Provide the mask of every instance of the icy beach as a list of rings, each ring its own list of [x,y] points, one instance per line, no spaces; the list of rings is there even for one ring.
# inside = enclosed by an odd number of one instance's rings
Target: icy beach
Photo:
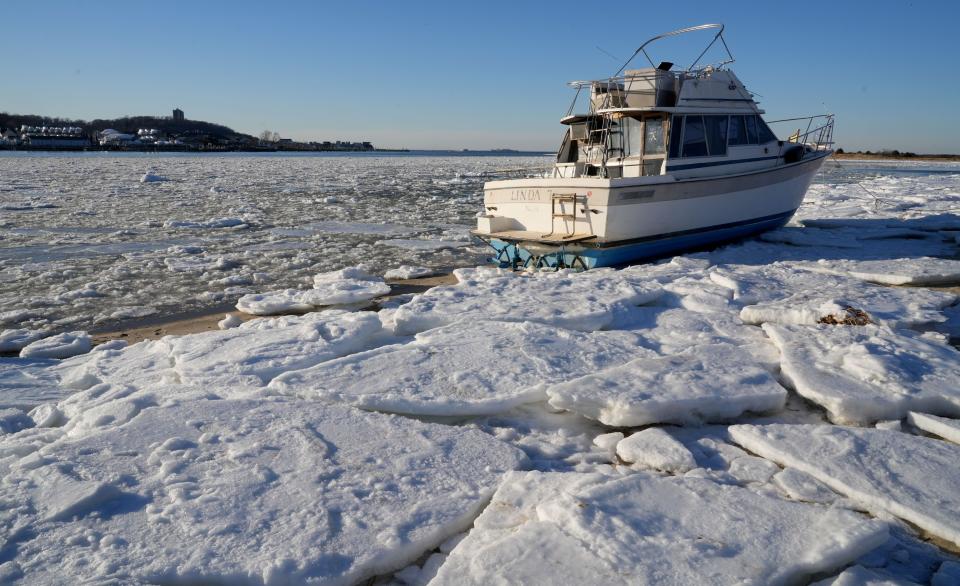
[[[542,164],[541,159],[380,157],[104,157],[0,157],[0,260],[4,277],[0,291],[0,386],[0,583],[319,584],[959,584],[960,563],[960,164],[894,164],[848,161],[821,173],[790,226],[743,242],[616,270],[513,273],[477,264],[483,252],[466,238],[485,177],[501,168]],[[222,319],[218,330],[141,342],[93,344],[86,331],[96,324],[228,302],[257,319]],[[455,283],[398,296],[382,277],[415,277],[452,267]],[[139,182],[147,171],[168,180]]]

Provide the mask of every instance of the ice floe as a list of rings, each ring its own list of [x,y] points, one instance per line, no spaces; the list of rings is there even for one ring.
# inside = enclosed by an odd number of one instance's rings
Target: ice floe
[[[390,293],[390,288],[381,277],[371,275],[359,267],[353,267],[331,272],[315,275],[313,280],[314,288],[307,290],[297,290],[291,289],[261,294],[251,294],[242,296],[237,303],[237,309],[246,313],[258,315],[271,315],[287,312],[302,312],[325,306],[357,303]]]
[[[911,409],[944,415],[960,416],[960,388],[956,384],[960,377],[960,352],[947,344],[931,340],[906,330],[893,330],[880,326],[849,326],[837,325],[797,326],[764,324],[763,328],[780,350],[782,376],[799,394],[827,409],[832,420],[841,423],[867,424],[882,420],[902,419]]]
[[[388,270],[384,274],[384,280],[405,280],[421,278],[436,275],[438,270],[427,267],[404,265]]]
[[[159,340],[142,342],[124,349],[93,353],[66,361],[56,369],[65,386],[80,390],[102,383],[134,384],[141,387],[172,382],[207,386],[217,393],[227,393],[262,387],[275,377],[287,371],[307,368],[323,361],[368,349],[395,340],[383,327],[375,313],[329,310],[305,315],[251,320],[237,327],[183,336],[168,336]]]
[[[873,513],[889,513],[912,523],[939,538],[960,546],[960,496],[956,489],[960,479],[957,463],[960,459],[960,445],[893,431],[825,425],[802,425],[772,424],[768,425],[734,425],[728,430],[734,441],[752,452],[783,465],[805,472]]]
[[[664,292],[658,283],[609,270],[599,270],[578,274],[567,271],[520,274],[493,268],[456,269],[457,284],[432,288],[396,310],[393,316],[398,334],[411,334],[460,321],[483,319],[520,322],[529,321],[584,331],[600,330],[613,322],[615,308],[624,305],[639,305],[656,300]]]
[[[547,391],[552,406],[577,412],[612,426],[636,426],[662,422],[691,423],[731,419],[747,411],[762,412],[776,410],[783,406],[788,393],[748,352],[732,344],[695,345],[675,356],[641,356],[624,365],[616,366],[572,380],[548,386]]]
[[[162,182],[169,181],[167,177],[160,175],[152,171],[148,171],[142,175],[140,179],[140,183],[147,183]]]
[[[240,326],[243,322],[240,318],[235,315],[230,314],[226,314],[224,318],[216,323],[219,329],[224,330],[234,328]]]
[[[919,257],[921,258],[898,258],[879,260],[821,260],[814,264],[807,265],[811,270],[846,275],[869,282],[885,285],[939,286],[960,284],[960,260],[941,258]]]
[[[658,470],[675,474],[681,474],[697,467],[694,457],[682,444],[674,439],[665,431],[659,428],[652,427],[633,434],[617,443],[616,448],[616,454],[623,461],[631,464],[638,469]]]
[[[470,242],[444,240],[406,239],[389,239],[376,242],[379,245],[394,247],[414,251],[435,251],[453,249],[470,245]]]
[[[205,581],[256,584],[300,583],[351,584],[400,569],[450,537],[465,530],[497,486],[501,474],[523,464],[523,454],[483,433],[305,401],[192,400],[145,408],[123,425],[80,437],[54,440],[37,453],[4,461],[6,472],[0,491],[6,504],[20,513],[6,538],[23,583],[54,583],[65,577],[94,582],[178,582]]]
[[[306,370],[287,372],[271,382],[270,388],[308,398],[349,403],[362,408],[404,413],[446,416],[497,413],[521,404],[546,400],[545,385],[628,361],[638,354],[652,352],[637,345],[640,337],[629,332],[606,332],[584,333],[533,323],[476,321],[459,323],[422,332],[410,342],[382,347],[319,364]]]
[[[893,326],[926,326],[947,320],[941,310],[956,302],[957,296],[951,293],[926,289],[910,289],[846,283],[839,287],[826,285],[818,287],[815,280],[805,286],[782,289],[777,300],[744,306],[739,315],[745,323],[758,325],[765,323],[790,324],[814,324],[832,320],[843,321],[851,310],[864,313],[871,323],[882,323]],[[773,282],[766,285],[776,287],[777,283]]]
[[[857,565],[846,569],[838,576],[813,583],[812,586],[906,586],[915,585],[915,582],[900,579],[862,566]]]
[[[164,228],[171,229],[179,228],[180,229],[214,229],[225,228],[242,229],[248,227],[248,223],[242,218],[216,218],[214,219],[198,221],[190,220],[169,220],[164,223]]]
[[[0,353],[14,352],[18,352],[28,345],[44,337],[45,332],[36,330],[24,329],[8,329],[0,331]]]
[[[742,488],[694,478],[661,478],[638,472],[622,477],[593,474],[527,472],[509,474],[466,538],[457,545],[440,569],[432,584],[515,584],[538,583],[590,584],[729,584],[736,583],[781,584],[798,582],[821,572],[838,569],[887,540],[887,526],[846,510],[785,501]]]
[[[926,413],[910,412],[907,416],[908,422],[915,427],[923,431],[943,438],[957,444],[960,444],[960,419],[951,419],[928,414]]]
[[[51,336],[37,340],[28,344],[21,349],[19,356],[23,358],[68,358],[89,352],[92,347],[92,341],[89,335],[83,331],[74,331]]]

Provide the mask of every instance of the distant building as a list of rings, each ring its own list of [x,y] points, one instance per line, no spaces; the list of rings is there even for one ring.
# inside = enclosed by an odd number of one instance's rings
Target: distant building
[[[137,138],[133,135],[119,132],[113,129],[106,129],[99,134],[99,144],[102,146],[126,146],[133,142]]]
[[[178,122],[184,122],[185,118],[184,112],[178,108],[173,109],[173,121]]]
[[[78,127],[34,127],[23,125],[20,130],[20,143],[35,148],[82,148],[90,145],[90,139],[84,135],[82,128]]]

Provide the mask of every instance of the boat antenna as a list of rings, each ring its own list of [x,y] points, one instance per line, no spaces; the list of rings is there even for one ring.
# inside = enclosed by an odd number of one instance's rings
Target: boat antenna
[[[612,77],[618,77],[637,56],[642,53],[653,67],[657,66],[646,51],[646,47],[655,41],[665,38],[702,30],[719,29],[711,42],[707,46],[690,67],[691,70],[713,45],[719,39],[726,50],[729,59],[719,64],[721,65],[735,61],[722,35],[724,28],[723,24],[712,23],[689,27],[661,34],[653,37],[644,42]]]
[[[614,55],[600,47],[599,46],[595,46],[596,49],[611,58],[617,61],[621,60],[620,59],[620,58]]]

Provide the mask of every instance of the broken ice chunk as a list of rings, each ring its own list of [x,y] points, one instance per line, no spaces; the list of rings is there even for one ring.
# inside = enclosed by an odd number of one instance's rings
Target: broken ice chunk
[[[621,366],[617,366],[565,382],[551,385],[546,389],[552,406],[577,412],[611,426],[637,426],[663,422],[678,423],[692,423],[730,419],[747,411],[762,412],[779,410],[784,404],[788,393],[744,349],[728,344],[713,344],[692,347],[679,355],[663,357],[641,357]]]
[[[960,444],[960,420],[941,417],[924,413],[910,412],[907,417],[909,423],[919,429],[938,436],[957,444]]]
[[[955,384],[960,378],[960,352],[948,345],[926,339],[912,332],[873,326],[799,326],[764,324],[763,328],[780,350],[783,376],[801,395],[827,409],[832,420],[841,423],[867,424],[880,420],[902,419],[911,410],[960,416],[960,388]]]
[[[67,358],[89,352],[93,345],[90,337],[85,331],[73,331],[52,336],[35,341],[25,346],[20,352],[20,358]]]
[[[285,373],[271,383],[270,387],[286,393],[335,402],[345,402],[365,409],[440,416],[490,414],[504,411],[519,405],[546,399],[544,388],[549,383],[567,380],[613,364],[622,364],[638,354],[651,352],[637,346],[638,336],[628,332],[577,332],[534,323],[509,323],[489,321],[475,321],[455,324],[422,332],[408,343],[391,345],[337,359],[308,369]]]
[[[675,474],[683,473],[697,467],[693,454],[661,428],[649,428],[633,434],[617,443],[616,454],[624,461],[633,464],[635,468],[658,470]]]
[[[893,431],[824,425],[772,425],[736,425],[728,428],[732,439],[750,451],[785,466],[796,468],[813,476],[828,486],[874,513],[888,513],[906,520],[937,537],[960,546],[960,496],[956,489],[960,482],[960,470],[956,467],[960,458],[960,445]]]
[[[491,584],[776,584],[799,583],[818,573],[838,569],[887,541],[887,525],[847,510],[791,502],[744,488],[686,477],[656,477],[640,471],[623,477],[595,474],[527,472],[509,474],[466,538],[452,551],[433,582],[438,585]]]

